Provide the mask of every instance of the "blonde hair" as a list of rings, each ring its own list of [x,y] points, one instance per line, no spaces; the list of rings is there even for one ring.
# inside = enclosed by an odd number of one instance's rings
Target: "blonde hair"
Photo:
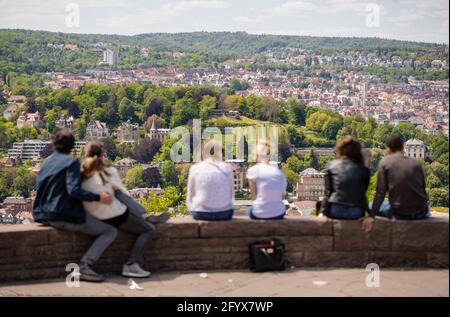
[[[85,150],[86,152],[86,157],[81,166],[81,170],[83,178],[87,179],[93,176],[97,171],[104,185],[106,183],[106,177],[110,177],[110,173],[106,169],[110,164],[105,163],[103,159],[105,152],[102,142],[98,140],[91,140],[87,145]]]
[[[214,160],[222,160],[222,144],[217,141],[218,140],[212,139],[204,139],[202,142],[202,147],[201,156],[202,160],[204,160],[208,158],[212,158]]]
[[[262,140],[259,140],[256,148],[257,161],[266,163],[269,162],[270,158],[270,146],[268,141],[264,139],[260,139]]]

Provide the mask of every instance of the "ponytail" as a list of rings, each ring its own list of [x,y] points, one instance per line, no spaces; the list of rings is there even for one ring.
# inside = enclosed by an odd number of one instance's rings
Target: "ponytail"
[[[87,179],[93,176],[97,172],[98,172],[103,184],[107,183],[106,177],[110,177],[110,173],[106,169],[109,165],[105,163],[103,159],[104,153],[103,146],[100,141],[90,141],[86,147],[86,158],[83,162],[81,167],[83,179]]]

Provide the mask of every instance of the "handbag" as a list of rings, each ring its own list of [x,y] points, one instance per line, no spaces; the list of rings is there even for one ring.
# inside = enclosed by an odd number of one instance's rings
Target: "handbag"
[[[285,254],[285,245],[279,239],[274,239],[270,241],[259,242],[253,243],[249,245],[250,261],[250,269],[254,272],[277,271],[281,271],[285,270],[286,263]]]
[[[116,189],[114,193],[116,198],[122,203],[126,206],[130,213],[134,214],[135,216],[142,217],[142,215],[146,214],[146,210],[142,205],[137,202],[130,196],[123,192],[122,190]]]

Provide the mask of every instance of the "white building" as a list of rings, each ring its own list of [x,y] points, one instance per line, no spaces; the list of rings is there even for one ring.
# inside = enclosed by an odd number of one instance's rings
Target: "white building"
[[[318,201],[322,200],[325,194],[325,179],[324,181],[325,174],[318,171],[312,168],[308,168],[301,172],[300,175],[299,180],[296,186],[296,192],[298,201]]]
[[[246,180],[247,166],[245,160],[237,159],[231,159],[233,160],[228,160],[225,162],[229,163],[233,172],[234,180],[234,192],[242,192],[249,188]]]
[[[122,122],[118,129],[117,130],[117,140],[122,143],[132,143],[136,142],[139,136],[139,125],[137,124],[132,124],[129,122]]]
[[[107,49],[104,51],[103,62],[109,65],[114,66],[118,64],[118,55],[117,51],[109,49]]]
[[[68,118],[67,119],[62,116],[57,120],[55,122],[55,128],[58,129],[67,129],[72,130],[74,122],[74,118],[75,117],[71,116]]]
[[[427,146],[425,145],[423,141],[416,139],[410,139],[405,143],[404,148],[405,155],[411,158],[418,158],[425,159],[429,158],[429,150]]]
[[[169,135],[170,131],[170,129],[161,129],[163,128],[157,129],[155,126],[155,121],[153,121],[152,124],[151,128],[148,134],[148,137],[151,139],[157,139],[162,143],[167,136]]]
[[[87,141],[75,141],[75,144],[74,149],[76,154],[80,154],[82,150],[83,150],[87,143]]]
[[[109,131],[106,125],[106,123],[95,120],[96,121],[91,121],[88,125],[86,129],[86,137],[87,139],[108,137],[109,135]]]
[[[27,160],[38,159],[41,157],[40,153],[47,145],[52,143],[50,141],[34,140],[26,140],[23,142],[16,142],[13,144],[13,148],[8,150],[8,157],[19,157],[23,161]]]
[[[20,113],[22,107],[16,104],[12,103],[13,104],[8,105],[8,107],[4,110],[3,115],[4,118],[8,120]]]
[[[33,113],[22,112],[22,113],[18,118],[16,124],[17,128],[21,128],[28,125],[34,128],[39,129],[44,127],[44,121],[42,120],[42,116],[39,112]]]

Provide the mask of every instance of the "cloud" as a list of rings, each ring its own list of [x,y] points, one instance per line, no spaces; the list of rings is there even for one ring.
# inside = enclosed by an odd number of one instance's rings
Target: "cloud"
[[[308,12],[312,12],[318,9],[317,5],[310,2],[298,1],[290,1],[284,3],[280,5],[269,8],[263,10],[264,13],[270,16],[278,16],[283,17],[294,16],[298,16]]]
[[[180,1],[163,5],[163,8],[171,9],[177,11],[187,11],[195,9],[221,9],[228,8],[231,6],[228,2],[220,0],[192,0],[190,1]]]
[[[399,23],[403,23],[414,22],[418,21],[423,20],[425,16],[424,16],[423,12],[422,12],[415,10],[403,10],[397,15],[388,17],[388,21],[390,22]]]
[[[162,23],[171,21],[184,15],[191,14],[197,10],[202,10],[223,9],[228,8],[232,5],[230,3],[222,0],[184,0],[163,4],[156,8],[140,8],[129,14],[97,19],[97,26],[107,27],[113,30],[116,29],[122,34],[134,34],[153,31],[155,26],[158,26]],[[127,31],[124,33],[122,29],[123,24],[127,26]]]
[[[242,16],[238,16],[233,18],[233,22],[248,23],[255,23],[262,22],[268,19],[275,17],[299,17],[304,15],[318,10],[318,6],[313,3],[309,2],[301,1],[289,1],[280,5],[274,6],[260,10],[259,14],[255,15],[254,17]]]

